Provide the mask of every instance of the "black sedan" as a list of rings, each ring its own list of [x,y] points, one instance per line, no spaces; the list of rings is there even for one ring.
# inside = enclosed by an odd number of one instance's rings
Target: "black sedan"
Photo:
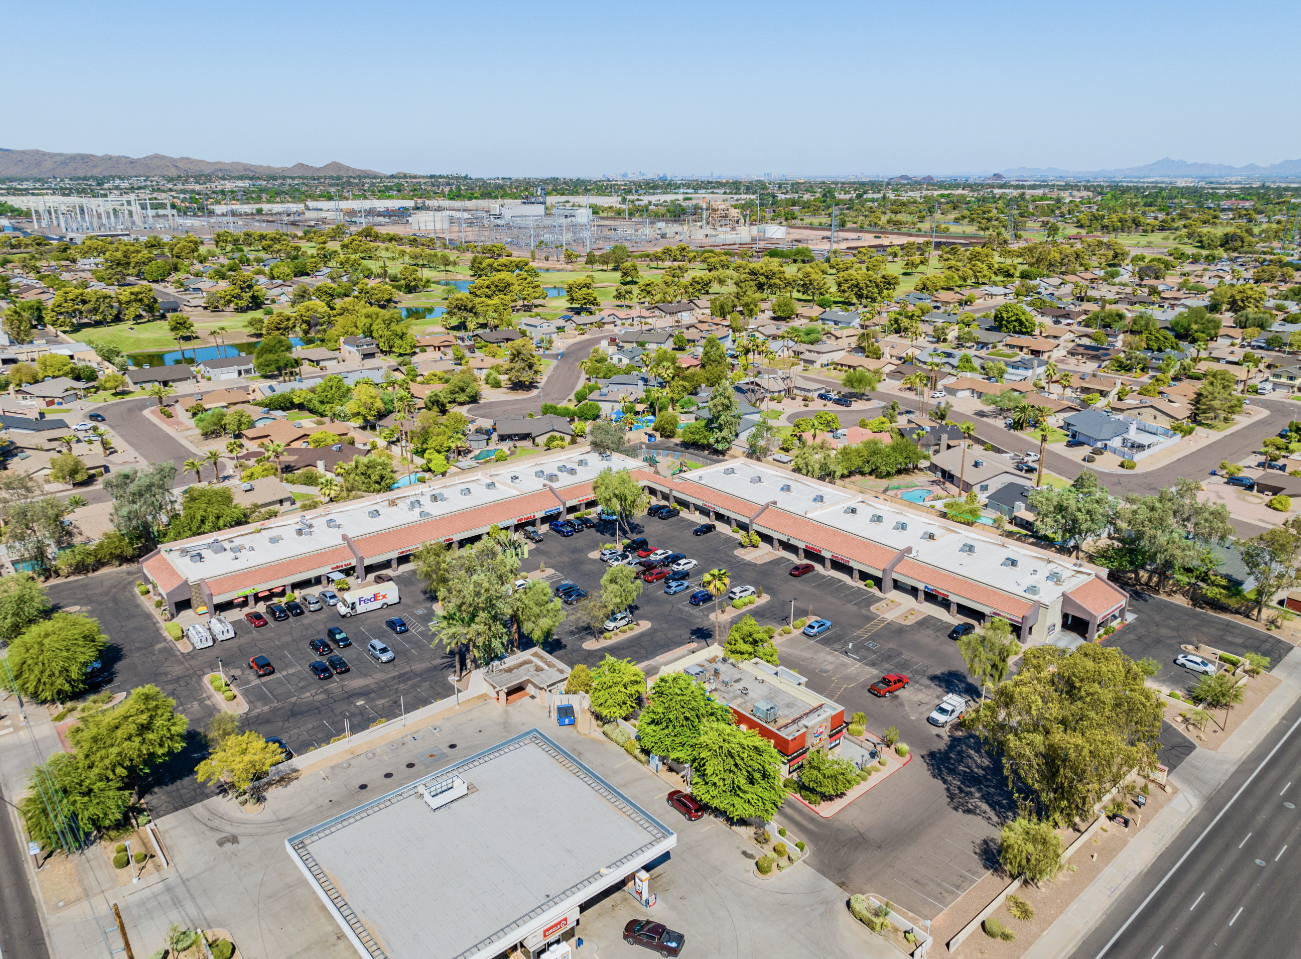
[[[99,413],[90,413],[87,418],[92,421],[101,423],[106,422],[104,415]]]
[[[947,635],[950,640],[957,640],[974,632],[974,626],[969,623],[961,623],[954,626]]]
[[[659,952],[661,956],[675,957],[680,955],[685,939],[682,934],[667,928],[664,924],[647,920],[630,920],[624,927],[624,940],[629,944],[639,945]]]
[[[280,737],[269,736],[264,738],[266,742],[278,746],[283,752],[283,756],[282,761],[292,759],[295,754]]]
[[[324,662],[318,661],[313,661],[309,664],[309,668],[318,680],[326,680],[331,678],[333,674],[331,670]]]
[[[323,656],[329,654],[332,650],[331,646],[326,640],[317,638],[310,641],[309,646],[313,652]]]
[[[716,531],[716,526],[712,523],[706,523],[698,526],[693,529],[692,533],[696,536],[704,535]]]
[[[596,526],[595,522],[589,517],[585,516],[580,516],[569,519],[571,524],[580,529],[594,529]]]
[[[351,641],[344,630],[339,627],[332,626],[327,629],[327,636],[340,648],[351,646]]]
[[[394,617],[385,620],[384,625],[396,634],[400,634],[408,632],[409,628],[401,617]]]
[[[285,606],[278,604],[272,604],[267,607],[267,611],[270,613],[272,618],[277,621],[283,621],[289,619],[290,615]]]
[[[349,672],[350,668],[346,661],[342,656],[336,654],[327,657],[326,662],[335,674],[341,674]]]
[[[305,611],[304,607],[296,600],[287,602],[285,606],[290,615],[295,617],[304,615]]]

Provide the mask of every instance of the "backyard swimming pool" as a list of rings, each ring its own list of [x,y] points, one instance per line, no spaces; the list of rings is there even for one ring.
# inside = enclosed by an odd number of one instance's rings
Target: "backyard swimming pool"
[[[925,503],[928,498],[932,495],[932,491],[919,488],[903,492],[900,497],[905,500],[917,504]]]

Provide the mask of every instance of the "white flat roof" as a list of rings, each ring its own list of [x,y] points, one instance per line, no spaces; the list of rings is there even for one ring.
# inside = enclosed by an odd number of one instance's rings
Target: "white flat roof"
[[[604,468],[637,468],[638,461],[617,455],[607,462],[587,450],[525,459],[484,473],[411,486],[298,514],[292,514],[259,524],[243,526],[164,545],[163,554],[183,578],[211,580],[342,546],[344,533],[355,539],[543,490],[549,484],[563,494],[565,488],[592,481]]]
[[[500,954],[671,849],[676,843],[675,833],[535,728],[485,751],[287,839],[287,850],[360,953],[369,959],[472,959]],[[469,787],[469,793],[436,809],[426,802],[424,788],[459,776]]]
[[[776,499],[777,507],[896,551],[912,546],[911,559],[1014,595],[1050,604],[1061,594],[1093,578],[1092,572],[1001,541],[992,528],[966,527],[898,508],[877,496],[854,494],[839,487],[744,460],[736,460],[687,474],[684,478],[759,505]],[[1060,574],[1061,583],[1047,579],[1049,573]],[[825,502],[813,504],[813,495],[822,494]],[[780,492],[784,485],[792,487],[789,493]],[[966,544],[975,548],[972,553],[963,549]],[[1038,587],[1038,593],[1026,592],[1030,587]],[[881,522],[872,522],[873,516],[881,516]],[[763,482],[750,482],[757,475]]]

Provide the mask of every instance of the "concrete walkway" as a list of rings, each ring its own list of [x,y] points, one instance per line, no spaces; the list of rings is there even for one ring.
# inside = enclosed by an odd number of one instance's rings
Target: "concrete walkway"
[[[1064,914],[1024,954],[1022,959],[1062,959],[1071,955],[1087,935],[1124,893],[1130,882],[1150,866],[1246,757],[1276,726],[1283,715],[1301,696],[1301,649],[1295,649],[1271,673],[1283,681],[1242,725],[1230,735],[1217,752],[1199,747],[1169,778],[1181,791],[1151,821],[1094,880]]]

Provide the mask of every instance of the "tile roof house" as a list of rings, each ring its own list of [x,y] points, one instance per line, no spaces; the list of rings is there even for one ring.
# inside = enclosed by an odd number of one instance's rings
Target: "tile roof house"
[[[171,387],[181,387],[195,381],[194,374],[190,367],[184,364],[172,364],[163,366],[138,369],[132,368],[126,371],[127,378],[135,389],[147,389],[154,385],[160,384]]]
[[[964,444],[960,443],[936,455],[930,460],[929,469],[946,481],[958,487],[964,495],[974,490],[982,503],[992,493],[1009,483],[1022,480],[1023,476],[1017,472],[1011,459],[1000,454],[985,451],[970,443]]]
[[[257,426],[244,432],[244,438],[250,443],[257,445],[280,443],[286,446],[305,443],[312,434],[319,432],[331,432],[344,439],[352,435],[355,428],[346,423],[336,423],[300,426],[288,421],[277,421],[263,426]]]
[[[942,388],[947,395],[960,398],[964,397],[979,396],[1002,393],[1009,387],[1005,385],[968,376],[962,376],[952,381],[944,384]]]
[[[496,420],[495,425],[498,440],[518,442],[524,440],[530,440],[536,445],[546,442],[549,437],[558,435],[567,439],[573,436],[573,428],[566,417],[548,414],[532,418],[524,417],[504,417]]]

